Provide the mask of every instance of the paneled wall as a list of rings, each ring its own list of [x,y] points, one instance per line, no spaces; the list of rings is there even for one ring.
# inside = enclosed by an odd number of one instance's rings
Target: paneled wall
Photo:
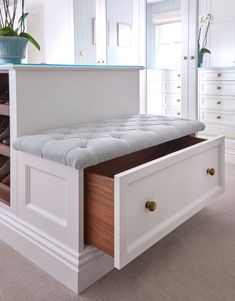
[[[180,10],[181,6],[181,0],[167,0],[159,2],[150,4],[147,5],[147,55],[148,59],[147,60],[148,68],[154,68],[155,63],[155,31],[154,26],[152,21],[153,15],[153,14],[158,13],[163,13],[167,12]]]

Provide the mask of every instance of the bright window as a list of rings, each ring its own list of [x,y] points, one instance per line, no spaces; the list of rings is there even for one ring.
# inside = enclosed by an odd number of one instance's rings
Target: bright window
[[[181,22],[175,22],[173,23],[163,24],[155,26],[156,48],[156,56],[155,54],[156,62],[156,68],[180,68],[181,56]]]

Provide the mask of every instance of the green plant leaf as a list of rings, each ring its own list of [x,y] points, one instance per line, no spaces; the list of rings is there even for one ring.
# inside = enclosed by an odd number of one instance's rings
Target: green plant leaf
[[[199,51],[202,53],[206,53],[211,54],[211,51],[210,50],[206,48],[203,48]]]
[[[12,27],[8,26],[0,28],[0,36],[16,36],[18,35],[16,31],[14,31]]]
[[[40,52],[40,46],[38,42],[29,34],[25,32],[23,32],[19,34],[19,36],[27,38]]]
[[[30,13],[24,13],[24,15],[23,13],[19,19],[18,23],[21,24],[24,22],[25,22],[25,20],[29,14]]]

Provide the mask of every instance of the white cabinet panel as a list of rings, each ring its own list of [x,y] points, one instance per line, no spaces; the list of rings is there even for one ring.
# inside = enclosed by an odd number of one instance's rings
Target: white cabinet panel
[[[163,93],[173,93],[180,94],[181,92],[181,83],[175,82],[164,82],[163,85]]]
[[[223,172],[223,138],[218,138],[210,141],[203,142],[173,154],[126,171],[115,176],[115,219],[114,233],[115,241],[114,264],[116,268],[121,269],[139,255],[158,241],[164,236],[181,223],[188,217],[202,208],[202,204],[224,190],[223,180],[221,176]],[[152,200],[156,202],[157,209],[153,212],[148,211],[145,206],[146,202]],[[208,168],[215,168],[215,176],[210,176],[207,172]]]
[[[177,109],[179,110],[181,106],[181,95],[179,94],[172,95],[168,94],[164,94],[163,97],[163,105],[166,106],[171,106],[179,108]]]
[[[235,66],[235,4],[233,0],[223,0],[225,1],[217,0],[206,0],[206,10],[204,5],[202,8],[201,14],[211,13],[213,18],[209,34],[207,48],[211,50],[211,55],[208,55],[208,61],[206,67],[218,67]]]
[[[204,109],[213,109],[219,111],[224,110],[235,111],[235,97],[218,96],[202,95],[200,97],[200,107]]]
[[[57,64],[55,63],[68,64],[72,64],[75,62],[74,45],[74,33],[73,14],[71,13],[72,7],[72,0],[57,0],[45,1],[43,2],[44,8],[44,23],[45,55],[45,59],[46,63]],[[53,25],[51,24],[53,19]]]
[[[208,81],[206,82],[200,82],[200,87],[199,85],[200,93],[205,95],[209,95],[208,94],[214,95],[218,95],[231,96],[235,95],[235,86],[234,82],[230,81],[223,82],[219,81]]]
[[[167,70],[169,71],[164,71],[163,74],[163,80],[170,81],[179,81],[180,83],[181,75],[180,70]]]
[[[200,79],[201,81],[212,80],[231,80],[229,81],[235,80],[235,72],[234,68],[233,70],[219,69],[219,68],[217,69],[201,69],[200,72]]]
[[[223,135],[232,142],[231,144],[234,148],[235,130],[235,68],[216,68],[207,68],[199,70],[199,114],[200,120],[206,124],[206,128],[203,134],[210,135]],[[228,162],[235,162],[231,158],[234,156],[230,155],[228,157]],[[226,152],[231,153],[232,146],[230,150],[226,150]],[[233,148],[232,153],[235,153]]]
[[[206,123],[216,124],[219,125],[228,125],[235,126],[235,114],[233,113],[218,111],[201,110],[201,120]]]
[[[164,106],[163,109],[163,113],[165,116],[174,117],[182,117],[181,115],[180,108],[171,107],[167,106]]]
[[[76,64],[96,64],[97,59],[96,56],[96,46],[94,43],[94,28],[96,16],[96,0],[75,0],[74,3],[74,14],[77,18],[74,18],[75,36],[75,44]]]

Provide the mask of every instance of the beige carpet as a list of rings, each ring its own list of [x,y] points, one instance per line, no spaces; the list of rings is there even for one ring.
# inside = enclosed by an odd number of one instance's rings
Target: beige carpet
[[[112,301],[120,300],[125,301],[151,300],[160,301],[235,301],[235,165],[227,167],[226,173],[227,191],[223,196],[209,207],[203,210],[126,267],[121,271],[113,271],[84,292],[81,296],[77,296],[54,280],[3,243],[0,243],[0,301],[36,301],[40,300],[51,301],[89,301],[93,300]]]

